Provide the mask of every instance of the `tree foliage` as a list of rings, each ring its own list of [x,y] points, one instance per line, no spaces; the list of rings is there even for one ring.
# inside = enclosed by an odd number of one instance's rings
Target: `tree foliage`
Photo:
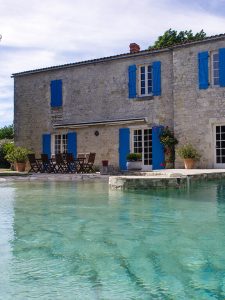
[[[14,135],[13,125],[8,125],[10,126],[5,126],[1,128],[0,129],[0,139],[13,139]]]
[[[206,33],[202,30],[201,31],[196,33],[197,34],[193,34],[192,30],[188,30],[177,32],[176,30],[172,30],[171,27],[169,30],[165,31],[163,35],[158,37],[153,46],[150,46],[149,49],[154,48],[161,48],[168,47],[172,46],[176,44],[183,43],[190,41],[195,41],[203,39],[206,37]]]

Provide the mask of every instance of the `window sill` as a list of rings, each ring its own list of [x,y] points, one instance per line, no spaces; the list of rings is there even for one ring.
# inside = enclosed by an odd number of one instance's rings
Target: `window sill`
[[[134,99],[134,100],[139,101],[147,101],[155,99],[154,98],[154,96],[153,95],[150,95],[146,96],[139,96]]]

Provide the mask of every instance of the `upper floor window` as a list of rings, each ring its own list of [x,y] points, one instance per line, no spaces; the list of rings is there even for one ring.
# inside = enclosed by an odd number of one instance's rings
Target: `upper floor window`
[[[217,52],[213,52],[211,56],[211,79],[212,85],[216,86],[219,85],[219,53]]]
[[[55,135],[54,136],[54,145],[53,150],[54,148],[54,154],[63,153],[61,154],[66,153],[67,153],[67,151],[68,139],[67,134],[57,134]]]
[[[139,94],[140,96],[144,96],[151,95],[152,93],[152,66],[150,65],[139,66]]]
[[[207,51],[199,52],[198,55],[198,65],[199,89],[206,89],[210,86],[215,87],[213,86],[225,87],[225,48],[221,48],[217,51],[211,52]]]
[[[159,61],[155,61],[150,64],[146,64],[138,66],[134,65],[130,65],[128,69],[128,94],[129,98],[137,98],[151,95],[156,96],[161,96],[161,62]]]

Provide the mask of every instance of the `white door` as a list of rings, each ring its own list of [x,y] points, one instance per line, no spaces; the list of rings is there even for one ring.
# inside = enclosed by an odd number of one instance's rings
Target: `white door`
[[[215,161],[215,167],[218,168],[225,168],[225,125],[216,125],[214,129],[215,142],[215,153],[214,157]]]
[[[146,128],[148,129],[137,129],[133,130],[133,143],[132,148],[134,153],[142,153],[142,169],[143,171],[147,171],[152,169],[152,129],[150,128]]]

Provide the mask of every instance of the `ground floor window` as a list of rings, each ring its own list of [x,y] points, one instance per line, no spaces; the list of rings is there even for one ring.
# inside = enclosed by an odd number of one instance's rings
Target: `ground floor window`
[[[216,126],[216,164],[225,164],[225,126],[218,126],[220,125]]]
[[[146,129],[134,129],[133,131],[132,148],[134,153],[142,153],[142,157],[143,165],[146,166],[151,166],[152,164],[152,129],[150,128]]]
[[[53,138],[54,142],[53,148],[54,150],[54,154],[63,153],[67,153],[67,149],[68,139],[67,134],[57,134],[55,135],[54,136],[54,140]]]

